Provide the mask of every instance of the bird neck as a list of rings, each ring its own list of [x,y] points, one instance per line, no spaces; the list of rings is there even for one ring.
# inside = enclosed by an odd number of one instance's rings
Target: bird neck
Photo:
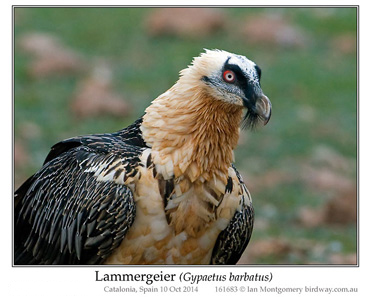
[[[152,149],[152,156],[157,171],[167,179],[173,176],[178,177],[185,175],[193,182],[197,179],[204,181],[209,181],[216,178],[226,183],[228,176],[228,170],[233,160],[233,150],[237,144],[239,136],[239,127],[242,115],[242,108],[216,99],[209,95],[200,87],[181,88],[177,82],[173,87],[153,101],[151,105],[146,109],[146,113],[143,118],[142,128],[143,139]]]

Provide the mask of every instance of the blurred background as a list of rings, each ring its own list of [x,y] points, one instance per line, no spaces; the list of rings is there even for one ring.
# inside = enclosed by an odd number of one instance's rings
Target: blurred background
[[[352,7],[336,8],[133,8],[14,8],[14,183],[16,188],[41,166],[51,146],[60,140],[78,135],[116,131],[125,127],[141,116],[152,100],[172,86],[178,77],[178,73],[206,48],[211,49],[218,48],[246,56],[257,63],[262,70],[262,88],[273,104],[272,118],[268,125],[254,131],[242,130],[240,142],[235,154],[236,164],[252,194],[256,215],[255,226],[251,241],[239,264],[357,264],[357,9]]]

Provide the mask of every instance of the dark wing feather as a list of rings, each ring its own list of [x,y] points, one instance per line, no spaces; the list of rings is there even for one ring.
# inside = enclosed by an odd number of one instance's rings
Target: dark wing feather
[[[240,210],[237,210],[226,229],[221,232],[218,237],[214,247],[210,264],[229,265],[233,265],[237,263],[247,246],[251,237],[254,220],[254,212],[250,195],[240,175],[234,166],[232,166],[236,173],[239,180],[242,193],[241,205]]]
[[[77,137],[63,141],[53,147],[40,171],[28,179],[15,193],[15,264],[100,264],[119,245],[133,222],[135,215],[135,206],[130,189],[124,185],[118,184],[111,180],[99,181],[90,169],[98,164],[108,164],[119,161],[119,165],[128,173],[133,174],[139,161],[139,156],[145,147],[139,130],[140,120],[125,129],[113,134],[92,135],[83,137]]]

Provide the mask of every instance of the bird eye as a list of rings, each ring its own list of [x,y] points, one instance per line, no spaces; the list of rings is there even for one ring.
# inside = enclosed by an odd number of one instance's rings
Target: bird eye
[[[228,83],[232,83],[234,82],[236,77],[235,78],[235,74],[234,72],[230,70],[226,70],[225,72],[224,70],[223,77],[224,81],[226,81]]]

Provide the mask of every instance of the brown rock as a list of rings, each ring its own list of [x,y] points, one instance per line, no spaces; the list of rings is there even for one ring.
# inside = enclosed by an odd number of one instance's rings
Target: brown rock
[[[331,46],[333,47],[334,51],[343,54],[352,54],[356,52],[357,47],[357,43],[356,34],[349,33],[345,33],[336,37],[331,40]]]
[[[159,8],[154,10],[149,16],[146,25],[147,31],[151,36],[168,35],[186,37],[195,37],[197,38],[206,36],[209,34],[213,33],[223,27],[225,23],[225,18],[223,13],[219,10],[211,8]]]
[[[324,211],[324,222],[330,224],[344,224],[355,223],[357,220],[357,192],[355,184],[354,187],[344,192],[338,193],[336,197],[330,200],[326,205]]]
[[[248,18],[242,26],[242,34],[246,36],[247,42],[255,44],[272,45],[277,45],[285,47],[303,47],[308,45],[309,37],[303,30],[291,23],[289,21],[279,14],[258,14],[260,15],[249,16]]]
[[[111,82],[111,70],[103,63],[98,63],[94,68],[92,73],[89,77],[78,84],[76,92],[72,99],[70,106],[71,110],[76,116],[81,117],[97,116],[98,115],[107,114],[115,116],[126,116],[131,112],[131,108],[121,95],[114,92]]]
[[[51,75],[65,75],[77,73],[83,71],[85,68],[85,63],[80,55],[71,49],[67,47],[55,36],[49,34],[38,32],[23,34],[18,40],[18,44],[21,50],[28,54],[30,54],[33,58],[29,67],[29,71],[32,76],[39,78]]]
[[[343,254],[337,253],[339,254],[334,254],[330,256],[330,264],[345,265],[356,265],[357,263],[357,255],[356,253],[348,254]]]
[[[352,189],[351,187],[346,191],[341,191],[337,193],[322,207],[317,209],[313,208],[305,207],[301,208],[300,213],[299,220],[304,226],[309,228],[316,227],[327,224],[334,225],[342,225],[351,223],[355,223],[357,220],[357,192],[355,184]]]
[[[237,264],[247,264],[256,262],[258,259],[270,256],[270,257],[279,258],[285,257],[288,253],[292,251],[292,247],[290,243],[284,239],[274,238],[270,238],[272,239],[267,239],[252,241],[248,246],[246,250]]]
[[[258,176],[245,179],[248,183],[249,189],[254,192],[257,192],[261,190],[266,189],[273,188],[281,184],[289,183],[293,181],[295,179],[292,175],[287,172],[280,170],[270,170],[265,173],[265,174]]]
[[[304,166],[303,170],[301,174],[302,175],[302,179],[306,185],[310,188],[314,189],[317,191],[326,191],[329,193],[346,191],[353,187],[354,181],[350,178],[346,176],[328,168],[319,168],[311,166]]]
[[[16,167],[20,166],[24,167],[25,165],[25,163],[29,162],[29,158],[30,158],[26,148],[23,143],[19,140],[15,140],[14,147],[14,164]]]
[[[302,207],[299,211],[299,216],[301,224],[305,227],[310,228],[317,227],[323,224],[325,220],[324,218],[325,212],[326,211],[322,208],[318,209],[307,207]]]

